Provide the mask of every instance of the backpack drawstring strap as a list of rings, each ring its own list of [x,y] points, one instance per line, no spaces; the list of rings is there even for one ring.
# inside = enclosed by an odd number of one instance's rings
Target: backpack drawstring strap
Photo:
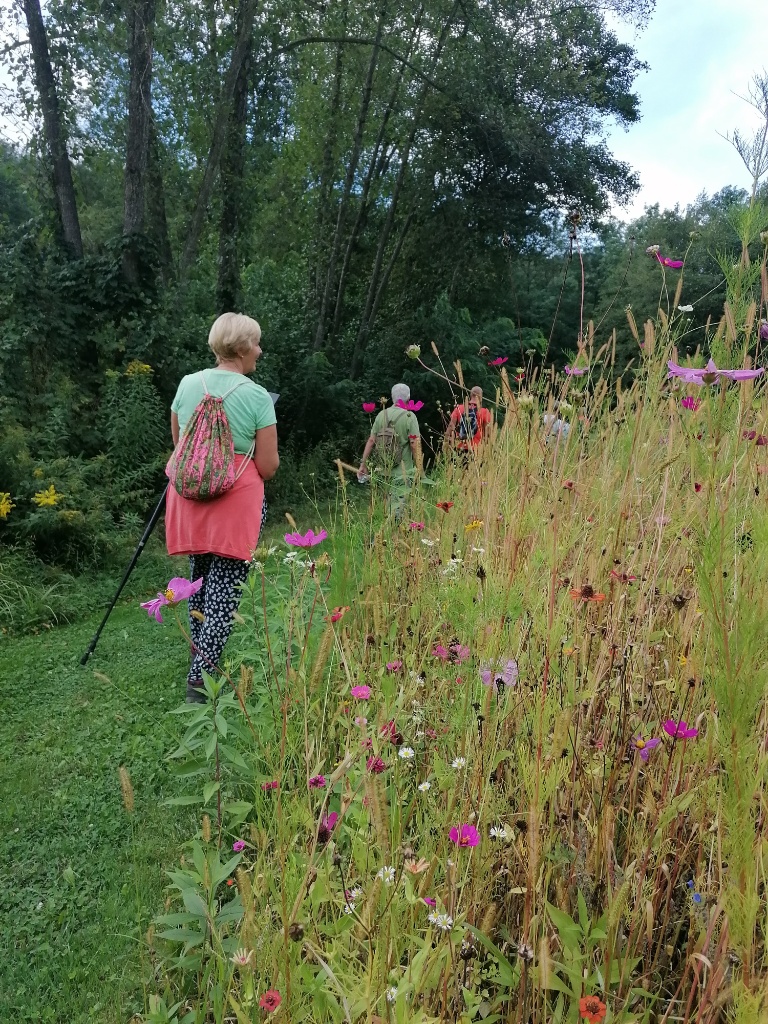
[[[237,481],[246,469],[250,461],[254,458],[255,452],[255,438],[245,456],[243,461],[235,476],[235,481]],[[221,396],[213,396],[222,402],[246,382],[247,378],[243,378]],[[203,371],[199,371],[206,397],[210,395],[206,383]]]

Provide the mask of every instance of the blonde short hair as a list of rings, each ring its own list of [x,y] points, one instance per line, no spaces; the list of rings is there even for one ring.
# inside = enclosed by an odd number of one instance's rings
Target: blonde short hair
[[[261,335],[261,328],[257,321],[245,315],[229,312],[219,316],[212,326],[208,338],[208,345],[218,360],[225,359],[232,359],[243,354],[260,341]]]
[[[478,399],[478,402],[482,403],[483,397],[483,391],[481,387],[476,386],[471,389],[470,394],[470,398],[475,397]]]

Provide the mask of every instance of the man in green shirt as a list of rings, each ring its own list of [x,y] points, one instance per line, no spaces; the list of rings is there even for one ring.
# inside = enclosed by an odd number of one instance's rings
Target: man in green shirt
[[[379,412],[374,421],[370,435],[367,441],[358,472],[359,479],[368,476],[368,460],[374,452],[375,463],[383,483],[388,487],[388,511],[394,513],[396,520],[401,517],[410,489],[423,470],[419,423],[414,412],[402,407],[410,400],[410,390],[406,384],[398,383],[392,387],[392,406]]]

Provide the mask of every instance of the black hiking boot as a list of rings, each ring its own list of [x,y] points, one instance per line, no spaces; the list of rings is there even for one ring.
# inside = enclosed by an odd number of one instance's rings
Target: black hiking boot
[[[186,692],[186,704],[207,704],[207,697],[203,689],[203,683],[196,685],[188,682]]]

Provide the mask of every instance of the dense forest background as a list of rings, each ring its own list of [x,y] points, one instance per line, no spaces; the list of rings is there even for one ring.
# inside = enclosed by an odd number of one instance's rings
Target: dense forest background
[[[279,430],[283,463],[270,497],[278,509],[331,478],[333,457],[358,458],[369,423],[359,407],[403,378],[425,404],[424,423],[436,446],[451,390],[403,354],[415,342],[429,361],[434,340],[447,367],[460,358],[466,379],[494,393],[493,357],[508,356],[510,367],[561,366],[577,352],[582,325],[594,320],[599,344],[616,336],[615,373],[630,373],[639,349],[627,325],[627,304],[638,322],[656,314],[660,299],[659,265],[644,252],[652,244],[687,263],[682,303],[694,305],[686,338],[690,351],[706,343],[705,324],[721,317],[726,287],[722,267],[742,250],[736,223],[752,197],[731,186],[685,210],[652,208],[630,225],[610,216],[638,187],[635,173],[609,153],[604,131],[616,121],[629,127],[640,116],[634,85],[643,68],[631,47],[619,42],[607,19],[619,17],[641,24],[654,6],[646,0],[426,0],[419,2],[339,0],[49,0],[17,0],[0,15],[5,137],[0,139],[0,493],[0,540],[49,561],[83,568],[107,557],[123,534],[134,537],[161,486],[169,446],[168,407],[180,376],[208,363],[207,332],[217,313],[234,308],[260,320],[265,354],[256,374],[261,383],[280,393]]]

